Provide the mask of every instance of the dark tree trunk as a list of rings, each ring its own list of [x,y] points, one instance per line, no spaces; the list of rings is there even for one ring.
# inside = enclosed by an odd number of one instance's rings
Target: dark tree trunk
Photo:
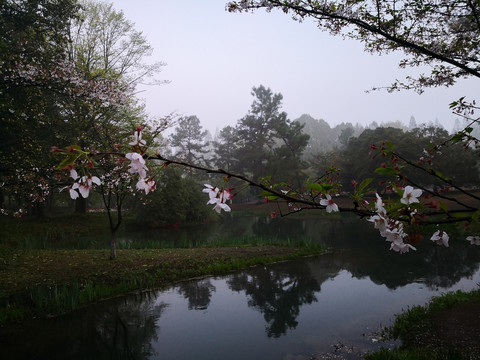
[[[81,214],[86,214],[87,208],[87,203],[86,199],[81,196],[80,196],[76,199],[75,204],[75,212]]]
[[[117,258],[116,247],[116,231],[112,230],[111,233],[110,251],[110,260],[114,260]]]

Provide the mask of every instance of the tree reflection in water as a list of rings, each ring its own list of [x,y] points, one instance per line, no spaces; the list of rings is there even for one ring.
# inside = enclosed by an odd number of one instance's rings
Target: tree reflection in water
[[[465,240],[456,240],[452,235],[449,249],[439,247],[424,239],[417,251],[402,255],[388,251],[388,245],[367,222],[346,217],[334,216],[327,219],[309,218],[289,218],[273,219],[261,218],[233,219],[215,227],[222,234],[230,235],[229,229],[237,231],[236,236],[243,236],[240,227],[249,236],[288,238],[299,236],[331,247],[330,253],[317,257],[253,268],[223,278],[208,278],[179,284],[164,292],[128,296],[122,299],[109,300],[58,319],[22,324],[22,328],[0,329],[1,359],[106,359],[187,358],[204,359],[221,358],[278,359],[290,354],[318,353],[330,349],[332,343],[339,340],[369,349],[373,347],[362,334],[370,327],[379,325],[407,306],[423,303],[440,292],[449,291],[452,286],[469,290],[479,281],[480,247],[469,246]]]
[[[360,279],[368,276],[375,284],[385,285],[390,289],[395,289],[409,284],[413,282],[423,282],[429,289],[446,288],[451,287],[463,278],[472,276],[480,267],[480,247],[469,245],[463,234],[451,233],[450,248],[441,247],[434,244],[428,239],[432,232],[427,232],[420,244],[417,245],[417,250],[402,255],[388,250],[390,244],[383,239],[369,222],[354,217],[342,215],[329,217],[325,219],[317,218],[257,218],[251,227],[253,234],[260,237],[293,238],[301,236],[307,239],[324,244],[336,252],[337,272],[344,269],[349,271],[355,277]]]
[[[244,291],[248,299],[248,305],[257,309],[262,313],[267,324],[266,328],[266,332],[269,337],[278,337],[286,333],[288,329],[295,329],[298,323],[296,319],[299,314],[300,306],[317,301],[314,293],[320,291],[320,285],[312,275],[310,270],[305,262],[292,262],[282,266],[281,271],[268,268],[258,268],[256,271],[244,272],[232,275],[227,279],[227,283],[232,290],[237,292]]]
[[[2,360],[17,359],[47,359],[51,360],[62,359],[74,360],[79,359],[106,359],[119,360],[146,359],[156,354],[151,344],[158,340],[157,336],[159,332],[157,321],[167,306],[166,304],[155,304],[156,296],[152,293],[143,293],[96,304],[90,308],[83,309],[57,319],[49,320],[40,320],[18,328],[13,327],[9,330],[9,334],[2,334],[2,338],[8,336],[12,340],[7,343],[2,342]]]
[[[177,291],[184,296],[184,298],[188,299],[188,310],[203,310],[207,309],[211,299],[212,293],[217,289],[211,283],[209,278],[196,281],[184,282],[178,285]]]

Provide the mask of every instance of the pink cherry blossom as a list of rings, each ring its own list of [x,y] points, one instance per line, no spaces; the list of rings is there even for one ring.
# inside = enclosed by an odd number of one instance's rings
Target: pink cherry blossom
[[[391,250],[398,252],[402,254],[408,252],[409,252],[410,249],[415,250],[416,250],[416,248],[410,244],[401,242],[392,242],[390,249]]]
[[[423,191],[420,189],[415,189],[411,186],[406,186],[404,190],[403,195],[400,201],[404,204],[409,205],[407,204],[417,203],[419,202],[418,197],[422,196]]]
[[[468,242],[469,240],[471,245],[475,245],[480,246],[480,236],[468,236],[466,239]]]
[[[79,184],[78,189],[83,198],[88,198],[90,189],[91,189],[92,185],[93,184],[100,185],[101,183],[100,179],[98,177],[89,175],[90,176],[83,176],[80,180]]]
[[[149,192],[153,192],[156,188],[156,183],[153,179],[149,179],[147,180],[144,178],[140,178],[136,185],[136,188],[139,190],[144,190],[147,195]]]
[[[326,199],[321,199],[320,201],[320,205],[325,206],[326,208],[327,213],[336,212],[340,211],[339,210],[337,204],[334,203],[330,195],[328,193],[326,196]]]
[[[201,192],[208,193],[209,197],[210,200],[209,201],[207,204],[212,204],[216,202],[216,200],[217,196],[219,189],[208,184],[204,184],[205,188]],[[210,202],[212,201],[213,199],[213,202]]]
[[[75,169],[71,169],[70,172],[70,176],[74,179],[72,180],[77,180],[79,176],[78,175]]]
[[[388,218],[379,213],[376,215],[372,216],[366,220],[374,223],[374,228],[379,230],[380,234],[384,237],[386,236],[386,232],[389,220]]]
[[[377,214],[386,215],[386,211],[384,207],[384,204],[382,198],[376,192],[376,198],[375,206]]]
[[[64,189],[68,189],[71,199],[76,199],[79,197],[79,193],[75,190],[78,189],[79,185],[78,183],[75,183],[69,186],[64,187],[59,190],[60,192],[64,190]]]
[[[230,212],[231,210],[231,208],[226,204],[221,202],[217,202],[214,207],[213,210],[214,210],[218,213],[220,213],[222,209],[223,210],[226,212]]]
[[[438,245],[442,245],[446,247],[450,246],[448,245],[449,237],[447,233],[441,230],[437,230],[432,236],[430,240],[437,243]]]
[[[403,243],[403,238],[407,236],[407,235],[403,230],[401,224],[398,224],[398,227],[392,227],[391,229],[387,229],[385,232],[385,236],[386,240],[387,241],[400,244]]]
[[[145,161],[142,155],[138,153],[128,153],[124,156],[132,162],[129,165],[129,170],[128,170],[131,174],[135,174],[138,173],[141,179],[146,177],[146,172],[148,169],[145,165]]]
[[[146,141],[144,140],[142,140],[142,130],[140,126],[134,133],[134,137],[133,141],[129,143],[129,145],[134,146],[144,146],[146,145]]]
[[[226,188],[228,189],[221,189],[212,186],[208,184],[204,184],[205,188],[201,191],[209,195],[209,201],[206,203],[209,205],[215,205],[213,209],[219,213],[223,210],[227,212],[231,212],[231,208],[226,204],[226,201],[230,200],[234,197],[231,193],[232,189]]]

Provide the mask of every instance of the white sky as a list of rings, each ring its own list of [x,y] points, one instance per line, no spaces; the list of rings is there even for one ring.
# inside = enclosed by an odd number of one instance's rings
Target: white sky
[[[126,18],[134,22],[136,30],[141,30],[155,50],[151,60],[168,63],[158,77],[172,82],[166,85],[145,87],[139,97],[145,100],[148,114],[160,117],[175,111],[182,115],[197,115],[202,125],[213,133],[227,125],[235,125],[248,111],[253,100],[251,87],[262,85],[283,96],[283,109],[292,121],[305,113],[328,122],[332,127],[344,121],[366,125],[374,121],[378,123],[400,120],[407,125],[412,114],[418,123],[439,121],[450,131],[455,118],[448,108],[449,103],[465,95],[477,94],[478,86],[473,80],[463,81],[451,88],[427,89],[421,96],[411,91],[388,93],[384,91],[368,93],[364,91],[376,86],[386,86],[409,73],[397,67],[401,54],[373,55],[364,52],[362,44],[330,35],[317,29],[313,22],[297,23],[281,12],[266,13],[262,10],[252,14],[228,13],[225,9],[226,0],[112,0],[116,10],[123,10]]]

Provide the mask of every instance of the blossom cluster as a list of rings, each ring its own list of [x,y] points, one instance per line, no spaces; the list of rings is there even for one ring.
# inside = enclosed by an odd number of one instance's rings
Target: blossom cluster
[[[408,252],[410,249],[415,250],[417,249],[410,244],[404,242],[404,238],[408,236],[404,231],[403,224],[397,220],[391,219],[387,216],[387,212],[384,206],[385,206],[381,197],[376,193],[376,201],[375,203],[376,215],[370,217],[368,220],[374,223],[374,227],[379,230],[381,236],[386,238],[386,241],[391,242],[390,250],[396,251],[400,253]],[[414,202],[416,200],[412,197],[406,198],[406,197],[401,200]]]
[[[128,172],[133,175],[138,174],[139,178],[136,185],[137,190],[143,190],[147,194],[150,192],[155,190],[156,186],[156,182],[152,178],[148,179],[146,172],[149,170],[146,166],[144,157],[140,153],[132,152],[133,153],[128,153],[124,156],[130,161]],[[134,137],[133,141],[128,144],[134,147],[138,147],[145,146],[146,142],[142,138],[142,128],[138,127],[134,133]]]
[[[62,191],[65,189],[68,189],[70,197],[73,199],[77,199],[80,195],[84,198],[87,198],[89,196],[89,192],[93,184],[99,185],[102,183],[98,177],[90,175],[87,175],[80,177],[75,169],[71,168],[70,171],[70,176],[75,182],[71,185],[65,187],[59,190]]]
[[[327,213],[336,212],[340,211],[339,210],[338,205],[334,203],[334,202],[329,194],[326,194],[326,199],[321,199],[320,201],[320,205],[325,206]]]
[[[20,84],[27,86],[41,86],[58,91],[72,98],[81,98],[88,101],[93,101],[102,106],[120,106],[126,102],[125,92],[115,82],[115,80],[103,79],[88,79],[79,74],[73,61],[68,59],[58,58],[52,61],[52,66],[46,68],[41,64],[36,63],[35,60],[28,59],[24,56],[19,56],[11,67],[7,71],[1,72],[2,78],[6,87],[16,87]]]
[[[375,228],[379,230],[381,236],[390,242],[390,250],[402,253],[417,249],[410,243],[419,237],[419,234],[405,232],[404,227],[405,219],[397,218],[387,211],[385,204],[377,192],[375,204],[375,214],[366,219],[373,223]],[[126,154],[124,159],[119,163],[122,164],[125,159],[130,161],[128,165],[128,174],[133,175],[138,174],[138,180],[136,184],[136,190],[144,190],[146,194],[155,190],[156,184],[153,178],[147,178],[147,169],[143,148],[147,143],[142,137],[142,128],[138,127],[134,133],[133,140],[128,144],[134,148],[132,152]],[[71,198],[75,199],[81,196],[86,199],[93,184],[100,185],[100,178],[88,174],[80,177],[72,166],[70,166],[70,176],[75,183],[60,190],[68,189]],[[203,192],[209,195],[208,205],[214,205],[213,210],[219,213],[223,210],[230,213],[231,209],[227,202],[233,200],[232,188],[221,188],[208,184],[204,184]],[[414,221],[416,216],[423,190],[407,186],[400,191],[401,214]],[[447,247],[449,246],[449,236],[444,230],[438,230],[429,238],[434,243]],[[339,211],[339,207],[332,199],[331,195],[326,194],[324,198],[320,199],[319,204],[329,213]],[[480,245],[480,236],[476,235],[465,238],[473,245]],[[287,190],[281,190],[283,195],[289,194]],[[115,169],[121,170],[121,165]],[[63,151],[58,148],[54,151]],[[425,207],[430,205],[426,202]],[[276,216],[275,212],[272,217]]]
[[[380,231],[381,236],[385,237],[387,241],[391,242],[391,246],[390,249],[401,253],[407,252],[411,249],[416,250],[411,244],[405,243],[403,239],[409,235],[404,231],[402,222],[389,218],[385,209],[383,201],[380,196],[376,194],[377,199],[375,205],[376,215],[370,217],[368,220],[374,223],[374,227]],[[411,186],[405,186],[402,197],[400,200],[401,204],[408,205],[420,202],[418,198],[424,193],[421,189],[416,189]],[[430,239],[434,243],[448,247],[449,236],[445,231],[437,230]],[[478,243],[480,246],[480,237],[473,237],[471,236],[467,238],[472,244]],[[417,210],[412,210],[411,215],[415,214]],[[406,208],[410,211],[410,206]]]
[[[212,186],[208,184],[204,184],[205,188],[204,187],[203,192],[209,194],[209,201],[206,203],[209,205],[215,205],[213,209],[219,213],[223,210],[227,212],[231,212],[231,208],[225,203],[233,198],[231,191],[232,189],[228,188],[222,189]]]

